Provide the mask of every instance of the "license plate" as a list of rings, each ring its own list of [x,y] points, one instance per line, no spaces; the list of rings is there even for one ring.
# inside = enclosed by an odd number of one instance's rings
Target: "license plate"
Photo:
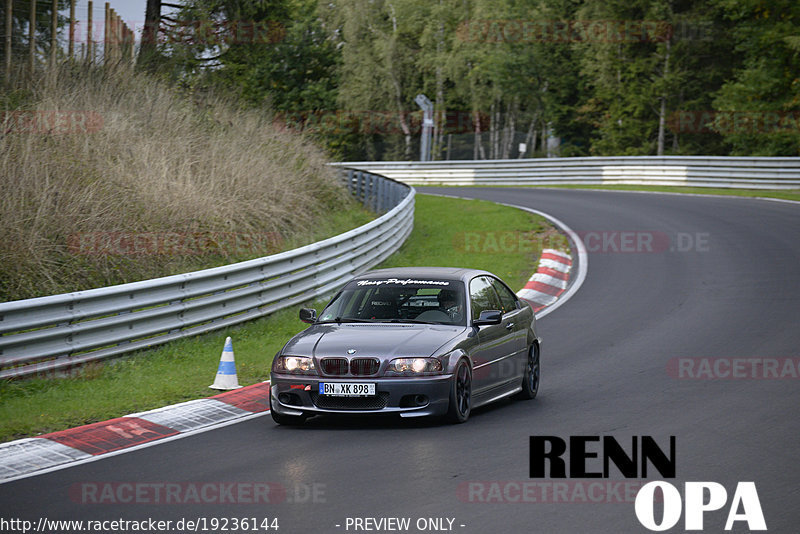
[[[319,382],[319,395],[339,396],[352,397],[371,396],[375,396],[375,383],[335,382]]]

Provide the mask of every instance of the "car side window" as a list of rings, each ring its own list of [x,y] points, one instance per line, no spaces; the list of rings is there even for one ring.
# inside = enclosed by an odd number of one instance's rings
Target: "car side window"
[[[470,283],[470,296],[472,312],[472,319],[478,319],[481,312],[487,310],[502,310],[502,305],[488,277],[481,276],[473,279]]]
[[[498,295],[502,306],[502,310],[505,314],[518,308],[517,303],[517,297],[501,282],[494,278],[490,278],[491,283]]]

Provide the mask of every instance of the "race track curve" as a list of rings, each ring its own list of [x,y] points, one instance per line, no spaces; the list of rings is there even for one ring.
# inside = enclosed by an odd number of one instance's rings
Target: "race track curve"
[[[479,198],[534,208],[554,215],[584,237],[589,250],[588,277],[572,299],[540,321],[543,375],[540,396],[532,402],[508,401],[475,412],[465,425],[441,426],[411,421],[313,420],[302,428],[276,427],[268,416],[90,463],[0,485],[3,518],[110,520],[119,519],[278,518],[281,533],[354,533],[346,518],[410,517],[413,533],[418,518],[452,518],[452,531],[466,533],[517,533],[648,532],[636,518],[631,495],[615,494],[627,481],[614,470],[602,484],[619,485],[602,499],[621,502],[586,502],[580,491],[594,481],[572,481],[567,493],[542,495],[529,477],[529,435],[610,435],[625,445],[634,436],[650,435],[664,448],[675,435],[677,478],[669,481],[682,490],[683,481],[718,481],[732,494],[738,481],[755,481],[769,532],[796,533],[800,522],[800,464],[796,458],[800,437],[800,379],[784,372],[777,378],[761,378],[752,358],[797,363],[800,353],[800,204],[751,199],[588,191],[501,188],[425,189],[418,190]],[[730,363],[744,378],[696,379],[678,375],[678,362],[701,365],[704,357],[721,376]],[[187,488],[235,482],[246,493],[232,496],[236,502],[215,503],[213,495],[188,497]],[[153,485],[181,482],[182,503],[153,504]],[[248,504],[247,488],[270,483],[276,502]],[[706,532],[722,532],[729,508],[705,515]],[[112,488],[104,503],[87,503]],[[732,532],[747,532],[739,521]],[[139,498],[124,487],[142,490]],[[683,531],[683,519],[673,531]]]

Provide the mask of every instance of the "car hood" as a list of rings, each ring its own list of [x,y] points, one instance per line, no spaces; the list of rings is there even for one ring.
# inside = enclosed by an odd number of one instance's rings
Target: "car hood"
[[[387,358],[414,356],[430,356],[445,344],[461,334],[467,329],[463,326],[403,324],[346,324],[335,324],[313,325],[290,340],[282,350],[283,354],[320,357],[329,356],[356,356]],[[348,354],[347,350],[356,350],[354,354]]]

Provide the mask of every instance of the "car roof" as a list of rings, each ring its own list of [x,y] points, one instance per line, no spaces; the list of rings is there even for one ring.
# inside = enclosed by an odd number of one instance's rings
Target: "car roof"
[[[474,277],[480,275],[491,275],[491,273],[482,270],[461,268],[443,267],[405,267],[401,268],[392,268],[375,270],[366,272],[356,277],[355,280],[366,279],[391,278],[411,278],[416,279],[435,278],[443,280],[457,280],[465,282],[469,282]]]

